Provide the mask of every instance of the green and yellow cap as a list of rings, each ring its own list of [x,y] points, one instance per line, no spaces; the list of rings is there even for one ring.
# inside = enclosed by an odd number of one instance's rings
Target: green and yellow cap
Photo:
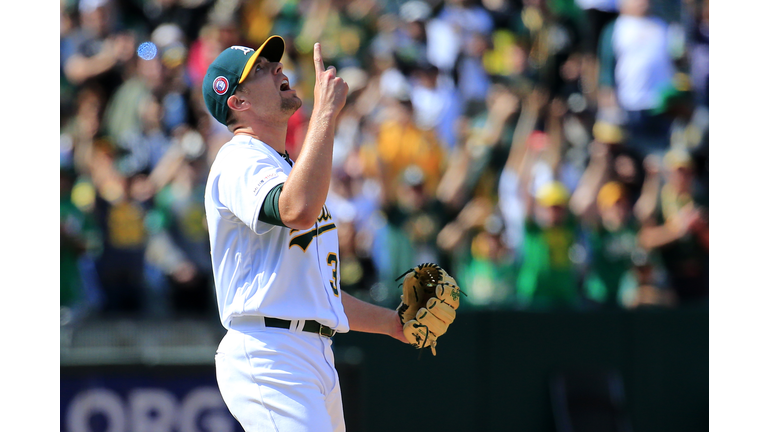
[[[568,190],[563,184],[557,181],[552,181],[543,185],[536,191],[535,198],[538,204],[544,207],[561,206],[566,206],[570,197]]]
[[[663,163],[666,168],[671,171],[682,168],[689,169],[693,168],[694,164],[692,157],[688,151],[677,148],[672,148],[667,152],[663,158]]]
[[[607,144],[619,144],[623,142],[626,137],[622,128],[620,125],[602,120],[595,121],[593,128],[593,136],[598,141]]]
[[[271,36],[257,49],[241,46],[232,46],[224,50],[211,64],[208,68],[202,84],[203,98],[208,109],[214,118],[225,125],[228,111],[227,100],[235,91],[238,85],[246,79],[258,57],[262,56],[271,62],[279,62],[284,52],[285,42],[281,36]]]
[[[600,210],[607,210],[621,200],[626,195],[624,186],[620,183],[616,181],[610,181],[603,185],[599,190],[596,201],[597,205]]]

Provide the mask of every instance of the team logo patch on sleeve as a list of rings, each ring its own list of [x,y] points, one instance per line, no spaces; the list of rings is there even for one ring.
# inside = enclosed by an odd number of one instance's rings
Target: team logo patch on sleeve
[[[223,76],[219,76],[213,80],[213,91],[219,95],[224,95],[228,91],[229,85],[227,78]]]

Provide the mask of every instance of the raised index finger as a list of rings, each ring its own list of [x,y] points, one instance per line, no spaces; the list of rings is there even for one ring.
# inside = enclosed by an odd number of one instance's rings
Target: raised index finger
[[[320,43],[314,43],[314,61],[316,73],[317,77],[321,72],[325,71],[324,63],[322,57]]]

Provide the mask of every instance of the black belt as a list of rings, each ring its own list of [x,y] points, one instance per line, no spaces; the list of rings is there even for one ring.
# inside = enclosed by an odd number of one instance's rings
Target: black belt
[[[313,320],[306,320],[302,329],[303,331],[322,335],[328,337],[332,337],[335,335],[336,331]],[[269,317],[264,317],[264,322],[266,327],[290,329],[292,321]]]

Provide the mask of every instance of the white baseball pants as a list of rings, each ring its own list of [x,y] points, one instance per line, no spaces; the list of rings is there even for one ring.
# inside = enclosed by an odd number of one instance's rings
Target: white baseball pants
[[[247,432],[344,432],[345,427],[338,375],[335,369],[331,338],[302,331],[303,321],[294,322],[290,329],[265,327],[262,319],[255,317],[246,321],[237,321],[222,339],[215,356],[216,374],[220,392],[230,411]]]

